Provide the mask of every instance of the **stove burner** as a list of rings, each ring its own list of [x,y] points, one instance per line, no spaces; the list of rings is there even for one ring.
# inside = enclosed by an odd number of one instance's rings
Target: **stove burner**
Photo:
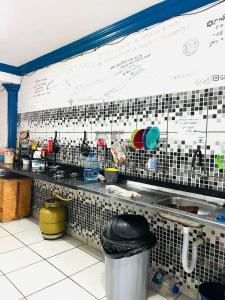
[[[69,176],[70,178],[74,178],[79,176],[80,174],[76,172],[72,172],[74,173],[70,173]]]
[[[53,173],[52,178],[56,179],[65,178],[65,175],[63,174],[54,174]]]
[[[62,168],[58,165],[51,165],[47,167],[52,170],[54,170]]]

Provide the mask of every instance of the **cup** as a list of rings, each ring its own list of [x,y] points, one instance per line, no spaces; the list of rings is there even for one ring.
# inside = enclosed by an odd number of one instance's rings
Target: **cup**
[[[105,178],[107,183],[116,183],[118,179],[119,170],[115,168],[107,168],[104,170]]]
[[[99,138],[97,141],[97,146],[101,148],[104,148],[105,146],[105,140],[103,138]]]
[[[157,159],[155,158],[150,158],[149,160],[148,158],[147,164],[146,162],[145,168],[151,171],[156,171],[157,169]]]

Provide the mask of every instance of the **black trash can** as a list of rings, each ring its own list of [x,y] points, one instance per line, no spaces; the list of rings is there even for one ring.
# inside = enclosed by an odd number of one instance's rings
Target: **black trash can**
[[[199,286],[199,291],[201,296],[201,300],[225,300],[225,285],[220,283],[209,282],[205,282]]]
[[[149,262],[150,249],[156,245],[157,241],[156,236],[149,231],[149,225],[147,221],[143,216],[137,215],[119,215],[114,217],[109,221],[108,228],[103,233],[101,237],[101,243],[105,253],[106,271],[106,294],[108,300],[146,300],[147,296],[147,274]]]

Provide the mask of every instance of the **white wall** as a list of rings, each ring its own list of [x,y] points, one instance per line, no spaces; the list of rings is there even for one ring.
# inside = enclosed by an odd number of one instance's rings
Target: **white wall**
[[[7,138],[8,134],[7,123],[7,92],[0,87],[0,148],[2,147],[6,147],[7,145]]]
[[[20,76],[15,75],[4,72],[0,72],[0,83],[7,83],[20,84],[21,78]]]
[[[19,109],[21,113],[94,102],[118,100],[161,94],[216,87],[225,85],[225,80],[223,59],[225,51],[225,41],[224,18],[225,2],[215,7],[201,13],[188,16],[181,16],[154,26],[148,30],[131,35],[121,42],[110,45],[104,46],[94,52],[62,62],[53,65],[35,72],[29,76],[24,77],[19,93]]]

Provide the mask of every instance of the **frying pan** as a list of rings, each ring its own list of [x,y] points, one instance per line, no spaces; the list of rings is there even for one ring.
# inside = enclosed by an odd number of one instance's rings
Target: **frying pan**
[[[88,132],[84,131],[84,135],[82,143],[80,150],[82,155],[86,157],[88,156],[90,152],[90,148],[86,140],[87,138],[87,133]]]
[[[55,131],[55,135],[53,143],[53,151],[54,153],[58,153],[60,149],[59,142],[58,144],[57,137],[57,131]]]

